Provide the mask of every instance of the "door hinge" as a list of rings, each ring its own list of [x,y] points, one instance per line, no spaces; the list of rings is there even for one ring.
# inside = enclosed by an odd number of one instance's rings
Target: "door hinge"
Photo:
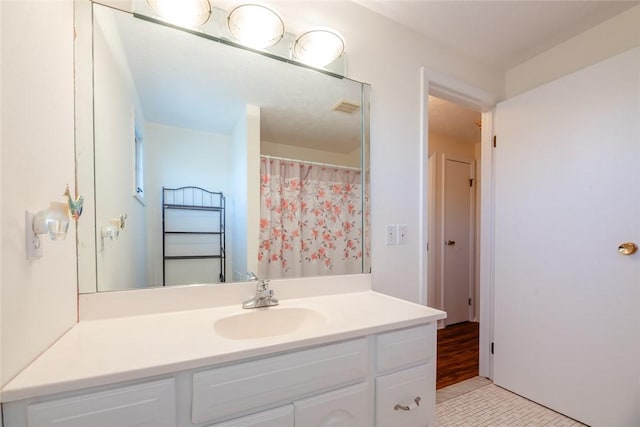
[[[470,297],[468,300],[468,305],[471,306],[472,304],[472,300]]]
[[[471,178],[470,177],[469,182],[470,187],[473,187],[473,182],[474,184],[475,179]]]
[[[490,351],[493,356],[494,353],[494,342],[491,342]]]
[[[497,137],[495,134],[493,137],[493,147],[496,148],[497,146]]]

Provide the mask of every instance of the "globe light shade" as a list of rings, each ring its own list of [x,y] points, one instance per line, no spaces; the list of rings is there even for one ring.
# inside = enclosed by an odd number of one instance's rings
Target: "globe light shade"
[[[271,9],[265,6],[257,4],[243,4],[235,8],[229,13],[227,21],[228,27],[231,34],[239,43],[252,48],[259,49],[264,49],[273,46],[282,39],[285,31],[283,22],[279,15]]]
[[[333,62],[343,54],[345,49],[345,43],[343,38],[339,33],[334,30],[326,28],[321,28],[308,31],[299,36],[296,41],[293,48],[294,58],[303,63],[316,67],[322,68]]]
[[[148,4],[159,17],[166,21],[179,26],[194,28],[205,24],[209,19],[211,15],[211,5],[209,0],[147,0]]]

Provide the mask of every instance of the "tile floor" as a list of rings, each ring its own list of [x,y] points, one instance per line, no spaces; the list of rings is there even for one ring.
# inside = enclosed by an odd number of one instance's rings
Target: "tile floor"
[[[528,427],[559,426],[585,426],[583,424],[499,387],[495,385],[489,380],[480,377],[476,377],[437,391],[436,408],[437,427],[474,427],[489,426],[493,427],[504,426]]]

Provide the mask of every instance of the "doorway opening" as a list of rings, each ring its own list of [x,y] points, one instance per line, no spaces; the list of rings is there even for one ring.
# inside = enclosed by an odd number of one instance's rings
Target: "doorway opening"
[[[428,233],[429,237],[427,285],[430,305],[447,312],[447,318],[439,323],[438,339],[437,388],[441,388],[479,375],[479,271],[480,253],[479,240],[480,193],[478,185],[481,147],[481,113],[450,101],[429,94],[428,105],[428,168],[429,172],[428,203]]]

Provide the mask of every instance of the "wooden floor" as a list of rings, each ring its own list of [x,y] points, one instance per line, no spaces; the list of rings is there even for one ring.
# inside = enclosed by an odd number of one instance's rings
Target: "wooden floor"
[[[438,330],[437,335],[437,371],[436,388],[439,389],[459,382],[474,377],[478,375],[479,360],[479,323],[475,322],[463,322]]]

